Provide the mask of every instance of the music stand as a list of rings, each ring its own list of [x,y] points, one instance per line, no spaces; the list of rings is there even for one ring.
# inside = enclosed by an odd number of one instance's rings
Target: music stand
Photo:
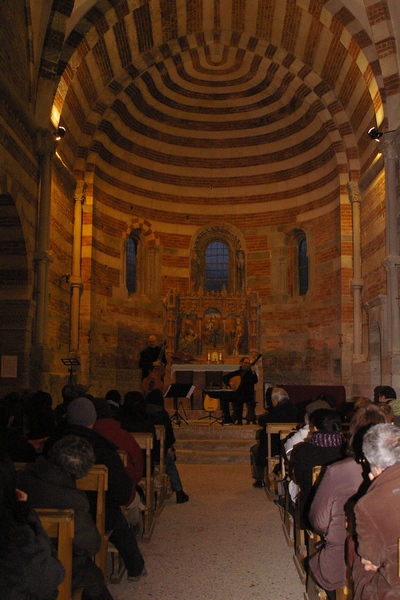
[[[185,409],[181,401],[178,405],[178,399],[184,397],[189,399],[196,387],[191,384],[171,384],[165,392],[164,397],[169,398],[173,397],[175,411],[171,417],[171,421],[175,422],[179,427],[182,421],[188,426],[187,415]],[[184,417],[178,412],[181,406],[185,416]]]
[[[70,374],[69,379],[69,384],[72,385],[73,383],[73,367],[76,366],[80,366],[80,361],[76,358],[64,358],[60,359],[65,366],[69,366],[69,370],[68,368]]]

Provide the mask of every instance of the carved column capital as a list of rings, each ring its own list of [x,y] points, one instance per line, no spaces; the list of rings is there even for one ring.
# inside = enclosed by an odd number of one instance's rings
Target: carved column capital
[[[397,150],[399,146],[398,138],[396,130],[390,132],[384,133],[382,137],[379,142],[379,150],[383,155],[385,162],[388,160],[398,160],[398,154]]]
[[[58,144],[57,143],[53,135],[49,129],[38,128],[34,135],[34,147],[35,153],[41,156],[49,155],[50,156],[54,155]]]
[[[346,183],[346,187],[348,194],[350,202],[353,203],[358,202],[359,204],[361,200],[361,196],[359,188],[358,183],[354,181],[353,181]]]

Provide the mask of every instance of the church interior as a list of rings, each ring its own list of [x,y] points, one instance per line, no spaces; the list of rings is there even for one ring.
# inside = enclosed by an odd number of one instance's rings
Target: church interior
[[[152,333],[165,345],[169,365],[237,365],[241,356],[263,354],[258,366],[261,383],[345,386],[346,396],[371,395],[375,386],[385,384],[400,390],[399,257],[398,221],[400,122],[400,5],[397,0],[41,0],[6,0],[0,4],[0,204],[0,335],[1,364],[0,395],[22,388],[44,389],[57,398],[71,375],[99,395],[114,387],[123,392],[140,387],[139,353]]]

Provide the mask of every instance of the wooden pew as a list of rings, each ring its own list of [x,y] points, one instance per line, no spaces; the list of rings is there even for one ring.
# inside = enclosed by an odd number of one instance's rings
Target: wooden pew
[[[156,435],[160,443],[160,457],[159,468],[158,473],[160,481],[158,486],[155,486],[156,502],[154,513],[155,516],[159,516],[164,508],[165,504],[165,500],[167,487],[167,479],[165,461],[165,425],[155,425]]]
[[[151,452],[153,448],[153,433],[138,433],[136,432],[131,434],[137,442],[142,450],[145,450],[146,456],[146,474],[144,479],[141,483],[145,491],[146,501],[144,513],[144,522],[143,541],[150,541],[154,528],[154,485],[151,466]]]
[[[281,457],[279,456],[272,456],[271,445],[272,440],[271,435],[281,435],[286,437],[291,431],[296,430],[298,423],[267,423],[266,427],[267,439],[267,455],[266,478],[265,477],[266,485],[265,491],[270,500],[274,500],[278,497],[277,492],[277,483],[278,477],[275,475],[274,470],[275,466],[280,463]]]
[[[107,560],[108,538],[111,532],[106,532],[105,527],[105,514],[106,494],[108,487],[108,468],[104,465],[94,465],[84,478],[76,480],[77,488],[86,491],[92,491],[97,492],[96,515],[96,525],[99,531],[101,538],[101,547],[95,558],[95,562],[99,568],[103,571],[105,581],[107,581]]]
[[[58,557],[65,570],[65,578],[58,588],[58,593],[57,600],[78,600],[81,598],[82,590],[76,590],[72,595],[72,560],[74,529],[74,513],[73,509],[67,509],[39,508],[41,509],[34,509],[39,518],[44,529],[49,537],[57,540]]]
[[[125,564],[116,547],[112,543],[108,541],[108,552],[111,556],[111,570],[110,579],[111,583],[120,583],[126,571]],[[118,450],[118,453],[125,467],[127,466],[128,462],[128,453],[124,450]],[[121,508],[124,513],[126,512],[126,507],[121,505]]]

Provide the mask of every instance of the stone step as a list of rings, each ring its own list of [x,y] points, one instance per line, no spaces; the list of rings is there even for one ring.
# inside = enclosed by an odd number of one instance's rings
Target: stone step
[[[189,464],[249,464],[250,460],[249,453],[250,448],[255,442],[255,433],[258,426],[222,426],[217,423],[212,425],[203,422],[189,421],[188,425],[183,424],[174,427],[176,441],[175,445],[178,462]]]

